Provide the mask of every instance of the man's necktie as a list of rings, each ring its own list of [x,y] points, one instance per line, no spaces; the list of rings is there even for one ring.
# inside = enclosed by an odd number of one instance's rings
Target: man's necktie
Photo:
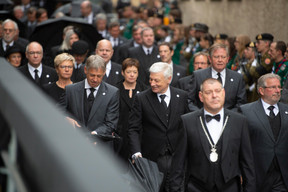
[[[37,84],[41,83],[40,82],[40,79],[38,74],[38,70],[36,68],[34,71],[35,75],[35,79],[34,79]]]
[[[88,88],[90,89],[90,93],[87,99],[88,99],[88,112],[90,113],[94,100],[95,99],[94,94],[95,88]]]
[[[276,117],[275,116],[274,111],[273,113],[273,109],[276,107],[272,106],[269,106],[268,108],[270,111],[269,116],[272,118]]]
[[[205,116],[207,123],[211,121],[213,119],[214,119],[219,122],[220,120],[220,114],[218,114],[214,116],[209,115],[205,115]]]
[[[150,55],[150,51],[151,50],[147,49],[147,55]]]
[[[117,38],[114,38],[114,47],[116,47],[118,45]]]
[[[10,45],[8,44],[6,44],[6,53],[7,51],[10,47]]]
[[[220,72],[217,73],[218,77],[217,79],[221,82],[222,85],[222,80]]]
[[[160,95],[161,101],[161,103],[165,110],[167,110],[167,104],[164,99],[165,99],[166,95],[164,94],[162,95]]]

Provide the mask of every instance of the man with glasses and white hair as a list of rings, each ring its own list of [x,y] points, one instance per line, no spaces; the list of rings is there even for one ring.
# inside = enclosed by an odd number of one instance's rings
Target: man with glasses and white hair
[[[177,140],[179,133],[178,129],[180,121],[180,116],[188,112],[187,93],[184,91],[170,86],[172,75],[172,70],[171,65],[163,62],[156,62],[149,68],[150,74],[150,81],[151,88],[140,93],[136,94],[134,104],[131,111],[129,119],[129,127],[128,134],[130,149],[130,151],[134,160],[138,158],[143,157],[156,162],[160,171],[164,173],[164,179],[160,191],[168,191],[168,182],[171,163],[173,155],[177,145]]]
[[[30,80],[36,84],[37,85],[41,87],[45,84],[50,84],[57,81],[58,80],[58,76],[55,70],[55,69],[52,68],[48,66],[42,64],[43,54],[43,49],[41,45],[37,42],[30,42],[26,48],[26,52],[25,52],[28,63],[23,66],[19,68],[19,71]]]
[[[244,105],[240,107],[241,112],[247,117],[252,149],[255,162],[255,168],[257,189],[256,192],[273,192],[288,191],[288,163],[287,165],[288,152],[287,148],[288,144],[288,108],[286,104],[279,102],[281,95],[281,79],[279,75],[269,73],[262,76],[258,79],[257,89],[261,98],[257,101]]]
[[[4,57],[5,53],[6,53],[7,49],[14,45],[18,47],[24,52],[25,52],[25,47],[21,44],[14,40],[18,38],[19,32],[19,31],[17,23],[10,19],[6,19],[2,24],[3,34],[3,36],[1,40],[0,41],[0,56]]]
[[[209,59],[212,66],[202,70],[194,71],[190,82],[190,88],[188,92],[188,96],[189,108],[192,111],[202,108],[203,105],[199,98],[198,93],[200,89],[200,86],[203,81],[208,78],[214,78],[219,80],[222,84],[227,94],[226,93],[224,108],[231,109],[229,110],[237,111],[237,109],[240,105],[245,104],[247,99],[246,96],[245,82],[241,74],[238,73],[226,68],[227,62],[228,64],[229,54],[228,47],[223,44],[215,44],[210,47],[209,53]]]

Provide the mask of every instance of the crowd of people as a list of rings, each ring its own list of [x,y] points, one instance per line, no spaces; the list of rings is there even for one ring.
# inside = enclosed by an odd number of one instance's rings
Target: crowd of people
[[[225,34],[211,34],[206,24],[197,22],[188,26],[182,25],[182,14],[175,1],[142,1],[139,7],[132,6],[130,1],[119,0],[114,11],[108,0],[100,5],[84,0],[76,6],[70,3],[71,9],[78,12],[53,12],[45,6],[46,1],[37,4],[32,0],[21,0],[11,11],[12,16],[0,22],[0,56],[5,57],[10,64],[18,70],[42,91],[51,97],[56,105],[67,112],[67,119],[75,128],[80,129],[88,136],[102,143],[117,154],[127,167],[129,159],[133,162],[139,158],[146,158],[157,163],[159,170],[165,175],[159,191],[234,192],[240,191],[251,192],[288,191],[288,168],[285,161],[288,156],[288,79],[288,44],[283,41],[275,41],[272,34],[261,32],[253,39],[246,35],[229,36]],[[58,30],[63,36],[62,43],[48,48],[30,39],[38,25],[46,20],[61,17],[77,17],[95,28],[101,37],[92,51],[90,42],[82,38],[84,34],[73,24]],[[117,14],[117,18],[111,17],[111,13]],[[20,32],[19,22],[23,26]]]

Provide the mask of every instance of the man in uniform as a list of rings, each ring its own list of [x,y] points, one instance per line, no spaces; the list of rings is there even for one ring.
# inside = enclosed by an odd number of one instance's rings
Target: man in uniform
[[[285,42],[281,41],[279,41],[271,43],[269,51],[269,54],[274,61],[272,71],[274,74],[278,74],[281,78],[281,85],[283,85],[287,77],[288,73],[288,60],[285,58],[284,57],[286,50],[286,46]]]
[[[270,45],[273,41],[274,37],[271,34],[267,33],[263,33],[256,36],[256,47],[259,55],[258,56],[258,63],[260,64],[259,66],[255,68],[254,75],[257,79],[262,75],[263,75],[272,71],[273,63],[269,54],[268,53]]]

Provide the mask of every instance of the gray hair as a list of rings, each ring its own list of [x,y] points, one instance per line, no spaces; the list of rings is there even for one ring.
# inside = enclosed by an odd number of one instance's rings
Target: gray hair
[[[4,25],[10,22],[12,22],[14,26],[14,29],[17,30],[18,30],[18,24],[14,21],[10,19],[6,19],[2,24],[2,27],[4,27]]]
[[[106,14],[102,13],[98,13],[95,17],[95,21],[97,22],[99,20],[107,20],[107,18]]]
[[[227,46],[224,44],[218,43],[216,43],[212,45],[209,49],[209,54],[212,59],[212,57],[214,52],[219,49],[225,49],[225,50],[227,54],[228,57],[229,55],[229,50],[228,46]]]
[[[170,77],[172,77],[172,68],[170,64],[163,62],[157,62],[155,63],[150,67],[149,72],[152,73],[156,73],[163,72],[165,78],[168,79]]]
[[[90,68],[98,70],[101,69],[104,71],[106,71],[106,66],[105,61],[101,56],[97,55],[92,55],[88,57],[86,61],[86,69],[89,70]]]
[[[154,33],[153,29],[150,27],[144,27],[141,32],[141,37],[143,37],[143,33],[146,31],[150,30]]]
[[[281,82],[281,77],[279,75],[271,73],[266,73],[268,74],[263,75],[258,79],[257,86],[257,91],[259,94],[259,90],[261,87],[264,88],[266,87],[266,80],[268,79],[272,79],[276,78],[277,79]]]
[[[201,55],[206,57],[208,66],[210,64],[209,61],[208,56],[209,58],[209,54],[205,52],[201,51],[202,52],[198,52],[193,55],[193,64],[195,61],[196,57],[201,56]]]

